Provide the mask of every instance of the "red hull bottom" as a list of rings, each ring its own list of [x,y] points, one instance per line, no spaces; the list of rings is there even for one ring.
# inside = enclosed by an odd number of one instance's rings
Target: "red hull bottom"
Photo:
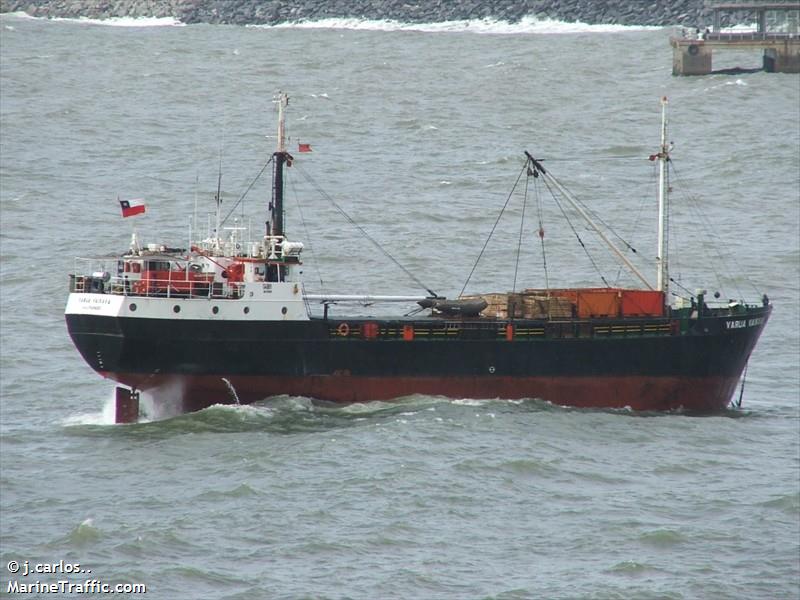
[[[151,376],[142,381],[141,375],[103,372],[104,376],[141,391],[150,392],[159,400],[163,397],[173,405],[176,412],[188,412],[202,409],[215,404],[248,404],[276,395],[302,396],[340,403],[348,403],[391,400],[415,394],[462,398],[540,399],[557,405],[586,408],[627,408],[638,411],[664,411],[679,410],[709,412],[724,410],[728,405],[738,383],[738,378],[716,376],[700,377],[665,377],[643,376],[609,377],[531,377],[527,378],[495,376],[477,377],[384,377],[322,376],[294,377],[236,376],[226,379],[215,376]]]

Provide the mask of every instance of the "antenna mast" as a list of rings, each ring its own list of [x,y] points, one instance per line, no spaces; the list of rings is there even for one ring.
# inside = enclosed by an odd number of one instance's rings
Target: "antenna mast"
[[[222,147],[220,147],[219,159],[218,180],[217,192],[215,197],[216,203],[215,228],[215,241],[214,239],[215,249],[219,250],[221,236],[220,232],[221,222],[221,188],[222,166]]]
[[[277,99],[278,109],[278,140],[277,149],[273,154],[273,181],[272,200],[270,204],[271,220],[271,230],[269,234],[273,236],[284,236],[283,219],[283,203],[284,191],[283,174],[284,164],[291,165],[291,155],[286,151],[285,118],[284,111],[288,104],[288,97],[285,93],[280,92]]]
[[[657,265],[657,290],[665,292],[665,297],[668,292],[669,282],[668,268],[667,227],[667,216],[668,191],[666,182],[667,166],[670,150],[667,145],[667,116],[666,112],[668,101],[666,96],[661,98],[662,112],[661,143],[660,151],[657,155],[659,163],[658,208],[658,245],[656,261]]]

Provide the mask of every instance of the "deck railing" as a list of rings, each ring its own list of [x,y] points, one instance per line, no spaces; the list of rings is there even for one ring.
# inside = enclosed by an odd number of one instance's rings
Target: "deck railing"
[[[783,32],[775,31],[769,31],[765,32],[756,30],[716,31],[699,31],[695,29],[681,27],[676,29],[673,39],[684,42],[703,41],[715,42],[758,41],[776,41],[776,42],[800,39],[800,33],[796,31]]]
[[[779,41],[795,39],[800,39],[800,34],[796,33],[770,32],[761,32],[754,31],[750,32],[712,32],[701,35],[701,39],[708,41]]]
[[[234,282],[200,281],[173,278],[165,279],[152,279],[132,280],[125,277],[110,276],[106,273],[101,272],[91,275],[70,274],[70,291],[77,293],[91,293],[143,297],[238,299],[243,296],[243,284]]]

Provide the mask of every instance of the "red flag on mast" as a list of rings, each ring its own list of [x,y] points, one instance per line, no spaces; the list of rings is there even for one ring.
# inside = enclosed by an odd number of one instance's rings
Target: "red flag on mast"
[[[306,143],[302,143],[298,142],[298,152],[302,153],[305,152],[312,152],[312,149],[310,144]]]

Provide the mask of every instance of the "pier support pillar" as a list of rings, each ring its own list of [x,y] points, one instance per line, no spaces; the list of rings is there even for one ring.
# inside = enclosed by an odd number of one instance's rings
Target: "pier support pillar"
[[[115,422],[119,424],[122,423],[137,423],[139,414],[139,393],[122,387],[117,386],[115,396]]]
[[[763,67],[766,72],[775,73],[800,73],[800,44],[791,45],[787,43],[784,48],[771,48],[765,49],[763,59]]]
[[[701,43],[691,44],[685,44],[681,43],[673,46],[673,75],[706,75],[711,73],[712,69],[712,50]]]

